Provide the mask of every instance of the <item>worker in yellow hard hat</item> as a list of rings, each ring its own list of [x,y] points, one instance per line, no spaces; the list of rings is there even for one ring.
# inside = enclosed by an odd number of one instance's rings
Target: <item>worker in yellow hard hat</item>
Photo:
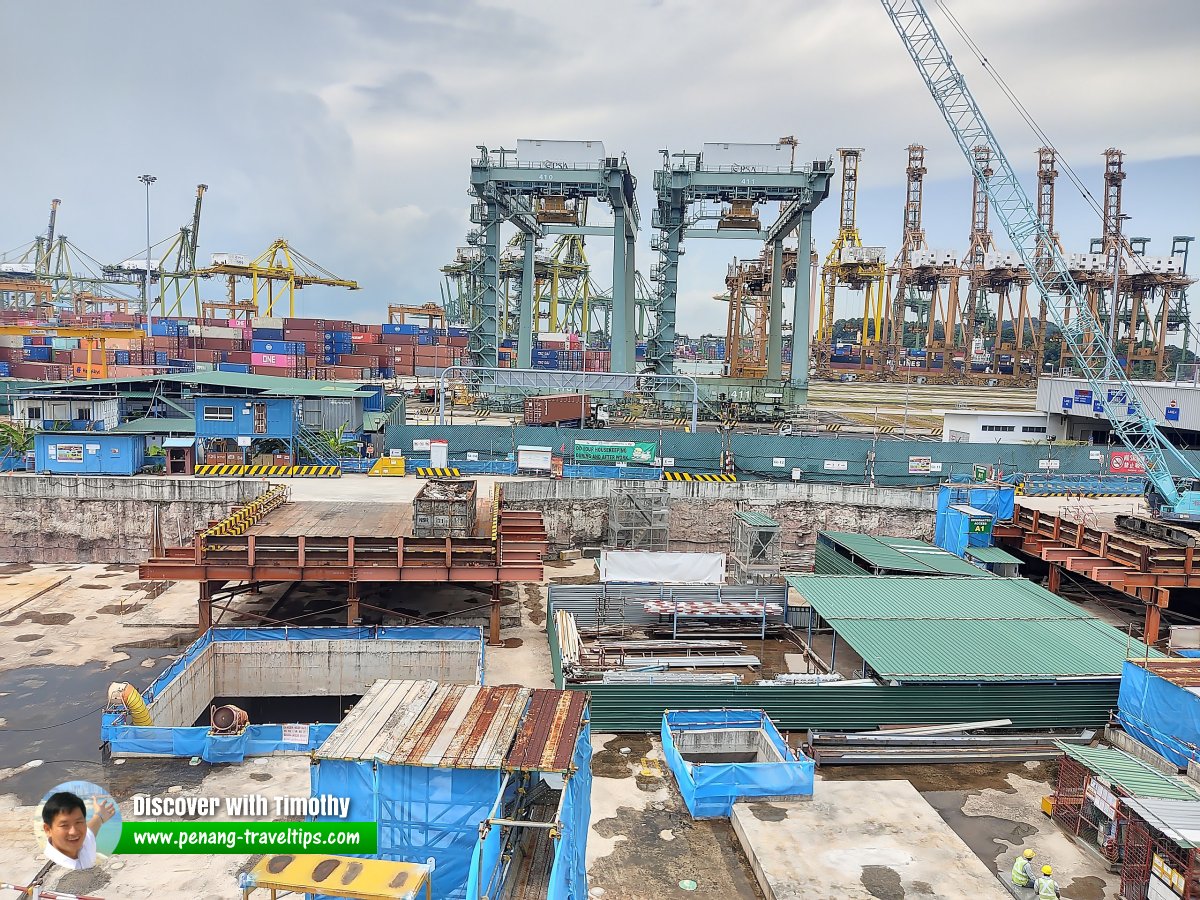
[[[1012,884],[1019,887],[1031,888],[1036,877],[1031,862],[1035,856],[1035,851],[1031,849],[1025,849],[1022,854],[1017,857],[1012,866],[1011,877]]]
[[[1059,886],[1052,877],[1052,868],[1049,864],[1042,867],[1042,876],[1037,878],[1034,884],[1037,894],[1038,900],[1057,900],[1061,897]]]

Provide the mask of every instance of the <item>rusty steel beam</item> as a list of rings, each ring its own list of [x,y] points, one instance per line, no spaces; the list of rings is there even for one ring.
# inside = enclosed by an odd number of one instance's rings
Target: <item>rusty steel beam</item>
[[[200,581],[212,580],[275,581],[386,582],[508,582],[541,581],[544,570],[540,562],[518,560],[512,564],[449,567],[417,565],[395,566],[356,566],[353,570],[345,566],[274,566],[261,563],[253,567],[238,563],[188,564],[170,560],[159,559],[143,563],[139,568],[139,577],[144,580]]]

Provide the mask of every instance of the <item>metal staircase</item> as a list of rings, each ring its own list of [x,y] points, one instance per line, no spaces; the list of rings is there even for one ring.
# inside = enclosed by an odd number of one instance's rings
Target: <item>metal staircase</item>
[[[297,449],[316,464],[331,466],[340,466],[341,461],[337,454],[321,436],[317,431],[302,425],[298,430],[295,436]]]

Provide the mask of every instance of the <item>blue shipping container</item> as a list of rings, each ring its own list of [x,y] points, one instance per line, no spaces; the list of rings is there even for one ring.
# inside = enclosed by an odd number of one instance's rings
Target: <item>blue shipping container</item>
[[[144,463],[145,439],[144,435],[131,435],[96,432],[77,433],[61,432],[40,432],[35,437],[35,471],[62,474],[132,475],[140,471]]]
[[[418,326],[406,324],[384,324],[382,327],[382,333],[387,334],[405,334],[407,335],[418,334],[419,330]]]
[[[126,350],[118,350],[114,351],[115,355],[115,364],[120,365],[130,365],[130,351]]]
[[[49,362],[51,358],[52,347],[47,346],[29,346],[24,348],[24,356],[26,360],[40,362]]]
[[[10,363],[7,361],[2,361],[0,364],[0,377],[9,377],[11,374]]]
[[[218,364],[217,369],[219,371],[231,372],[248,374],[251,367],[247,364],[226,363],[222,363]]]
[[[433,345],[433,335],[429,334],[418,334],[418,345]]]
[[[282,341],[284,336],[283,329],[269,328],[253,328],[252,333],[252,338],[258,340],[271,340]]]

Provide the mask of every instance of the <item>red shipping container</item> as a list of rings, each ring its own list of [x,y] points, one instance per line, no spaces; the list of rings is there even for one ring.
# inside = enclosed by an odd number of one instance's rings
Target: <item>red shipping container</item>
[[[249,351],[228,351],[223,354],[222,361],[237,364],[251,364],[253,354]]]
[[[543,425],[564,421],[587,420],[590,410],[590,401],[588,396],[583,394],[560,394],[526,397],[524,401],[524,424],[529,425]]]
[[[310,329],[305,329],[285,326],[283,330],[284,340],[302,342],[306,343],[306,350],[312,345],[319,345],[323,343],[324,339],[324,332]]]
[[[375,357],[363,354],[343,354],[339,356],[338,367],[374,368],[379,366]]]
[[[449,346],[464,347],[468,346],[468,338],[465,336],[450,336],[448,340]]]
[[[386,333],[380,335],[381,343],[385,345],[400,346],[414,346],[418,344],[418,336],[414,334],[396,334]]]

